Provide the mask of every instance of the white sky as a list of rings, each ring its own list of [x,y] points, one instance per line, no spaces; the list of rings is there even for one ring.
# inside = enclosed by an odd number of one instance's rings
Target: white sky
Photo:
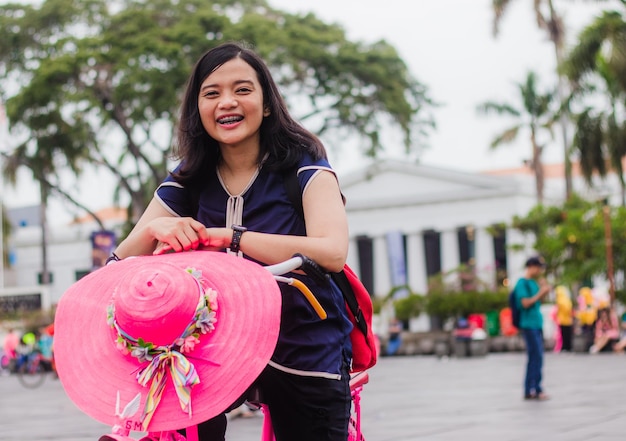
[[[275,7],[292,12],[312,12],[325,21],[339,24],[346,29],[349,38],[369,43],[383,39],[395,47],[415,77],[429,88],[431,97],[443,105],[434,111],[438,128],[430,137],[428,150],[421,157],[422,164],[462,170],[475,171],[498,168],[519,167],[531,152],[521,133],[520,142],[494,150],[489,149],[490,140],[512,124],[499,116],[478,116],[475,110],[479,103],[490,100],[517,103],[517,91],[515,83],[522,82],[530,69],[538,73],[541,86],[547,87],[556,84],[554,52],[553,46],[535,24],[532,0],[513,1],[501,23],[500,33],[497,39],[492,36],[492,0],[303,0],[268,0]],[[576,35],[602,8],[615,7],[619,2],[600,2],[577,0],[555,0],[556,8],[564,13],[570,41],[574,41]],[[545,162],[561,162],[563,157],[560,131],[556,132],[557,139],[545,149]],[[335,167],[342,168],[349,162],[335,157]]]
[[[438,128],[429,137],[429,147],[421,157],[422,164],[459,170],[476,171],[499,168],[518,167],[529,156],[530,148],[522,137],[517,143],[492,151],[488,146],[493,137],[511,124],[499,116],[478,116],[475,109],[479,103],[489,100],[517,103],[516,83],[523,81],[530,68],[538,73],[541,87],[555,85],[553,47],[542,32],[536,29],[531,0],[515,1],[502,22],[500,35],[496,40],[492,35],[492,19],[491,0],[268,0],[272,6],[290,12],[312,12],[325,21],[337,23],[345,28],[350,39],[371,43],[383,39],[394,46],[407,64],[413,76],[428,87],[431,98],[442,105],[433,111]],[[574,40],[576,33],[604,8],[616,6],[618,2],[600,2],[577,0],[555,0],[558,11],[564,11],[570,42]],[[111,205],[111,191],[104,190],[103,177],[91,175],[82,186],[81,199],[91,201],[88,205],[95,210]],[[16,190],[6,187],[2,191],[6,206],[18,206],[38,203],[37,188],[24,181]],[[332,153],[332,146],[328,146],[334,167],[341,173],[358,164],[353,155]],[[545,163],[562,161],[562,144],[557,131],[557,139],[546,147]],[[50,218],[62,221],[64,209],[57,207]]]

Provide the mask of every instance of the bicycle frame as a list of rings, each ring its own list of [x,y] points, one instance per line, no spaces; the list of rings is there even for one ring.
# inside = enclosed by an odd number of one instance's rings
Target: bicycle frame
[[[48,371],[52,371],[52,363],[44,358],[39,352],[33,352],[28,354],[22,354],[18,359],[16,363],[16,371],[20,382],[24,387],[33,388],[40,386],[44,381]]]

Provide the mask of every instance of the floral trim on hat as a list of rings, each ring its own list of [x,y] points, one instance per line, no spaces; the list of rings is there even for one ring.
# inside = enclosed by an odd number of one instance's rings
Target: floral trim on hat
[[[196,344],[200,343],[200,336],[214,331],[217,320],[216,313],[218,306],[218,293],[211,288],[203,288],[202,272],[188,267],[185,271],[195,278],[200,294],[198,303],[192,319],[179,338],[169,345],[163,346],[157,346],[140,337],[136,338],[125,332],[116,321],[114,304],[110,304],[107,308],[107,323],[117,331],[116,343],[118,350],[125,355],[129,354],[147,365],[139,370],[137,374],[137,382],[143,386],[150,386],[144,410],[141,417],[144,428],[147,428],[154,412],[160,401],[165,385],[165,375],[169,372],[176,389],[181,408],[191,416],[191,388],[200,382],[194,366],[184,355],[192,351]]]
[[[141,362],[151,361],[155,355],[168,350],[176,350],[182,353],[191,352],[199,341],[200,334],[206,334],[211,332],[215,329],[216,317],[216,311],[218,307],[217,299],[218,295],[216,291],[211,288],[203,289],[201,283],[201,272],[190,267],[185,270],[197,280],[201,294],[193,319],[180,337],[170,345],[164,346],[155,346],[152,342],[145,341],[142,337],[134,338],[121,329],[115,319],[115,309],[112,303],[107,308],[107,323],[116,330],[118,334],[116,341],[117,347],[124,355],[130,354]]]

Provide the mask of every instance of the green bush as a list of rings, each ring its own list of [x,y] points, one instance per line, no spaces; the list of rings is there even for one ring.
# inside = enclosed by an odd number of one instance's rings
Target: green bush
[[[421,295],[411,293],[403,298],[397,299],[393,301],[396,317],[397,318],[402,321],[407,321],[412,318],[418,316],[424,311],[425,297]]]
[[[494,310],[498,311],[507,306],[508,300],[508,296],[506,292],[493,292],[489,291],[481,292],[474,291],[462,292],[454,292],[437,291],[427,294],[425,301],[425,309],[427,313],[440,319],[445,320],[449,318],[464,317],[472,313],[486,313]]]

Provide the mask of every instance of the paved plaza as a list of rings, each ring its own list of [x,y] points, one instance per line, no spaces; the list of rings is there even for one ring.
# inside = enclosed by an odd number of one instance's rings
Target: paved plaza
[[[363,427],[367,441],[395,441],[422,440],[445,441],[560,441],[623,440],[626,436],[626,355],[606,354],[547,354],[544,372],[544,386],[553,399],[543,402],[521,400],[524,353],[501,353],[479,358],[437,358],[433,356],[414,356],[382,358],[377,366],[371,370],[371,380],[363,392]],[[13,375],[0,377],[0,441],[95,441],[109,429],[81,413],[66,396],[59,381],[50,378],[38,389],[24,389]],[[240,418],[229,421],[228,441],[249,441],[260,440],[261,416],[244,419]]]

